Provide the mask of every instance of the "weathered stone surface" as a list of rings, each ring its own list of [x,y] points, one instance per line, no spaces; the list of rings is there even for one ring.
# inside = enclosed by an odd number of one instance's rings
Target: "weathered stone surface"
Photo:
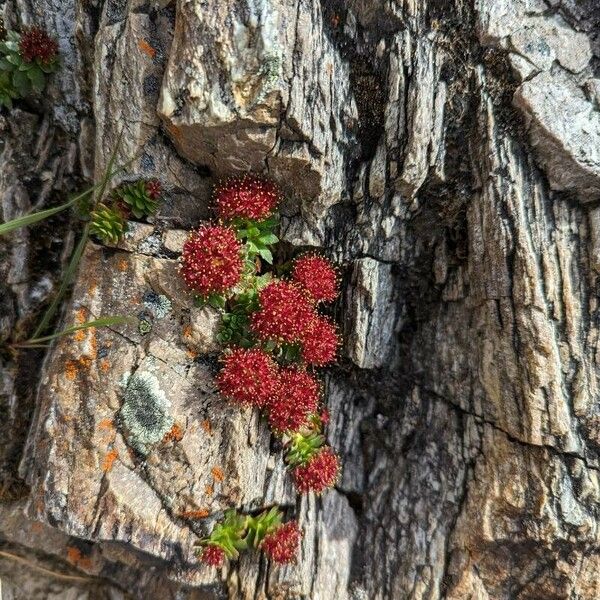
[[[560,190],[576,191],[582,201],[593,201],[600,198],[600,113],[585,97],[583,91],[567,79],[560,80],[547,74],[540,74],[532,80],[524,83],[516,92],[515,103],[527,116],[531,143],[543,163],[553,189]]]
[[[570,75],[584,72],[593,57],[590,36],[584,32],[577,31],[559,14],[546,14],[542,2],[522,0],[478,2],[478,22],[480,38],[484,44],[509,49],[511,63],[522,85],[517,89],[514,97],[515,105],[523,111],[527,123],[532,146],[543,165],[551,186],[556,190],[575,192],[582,202],[597,200],[600,190],[600,117],[597,109],[585,96],[581,87],[582,81]]]
[[[3,435],[11,441],[0,450],[2,546],[52,571],[91,578],[107,597],[167,598],[456,599],[484,600],[597,599],[599,565],[598,273],[599,219],[593,198],[598,195],[598,107],[593,76],[600,57],[594,2],[528,0],[428,1],[261,2],[106,5],[99,19],[65,1],[36,6],[48,24],[74,14],[79,42],[68,42],[71,64],[89,65],[95,83],[91,94],[79,69],[76,87],[57,77],[52,92],[64,114],[79,106],[75,120],[51,119],[48,105],[22,107],[7,115],[0,178],[3,218],[49,203],[77,185],[80,173],[100,175],[124,125],[120,162],[136,158],[121,177],[160,176],[167,200],[151,223],[136,223],[117,249],[89,245],[62,323],[108,314],[134,314],[143,327],[90,331],[55,342],[47,355],[0,353]],[[343,298],[334,311],[346,332],[341,361],[324,377],[331,420],[327,437],[341,454],[345,468],[335,490],[320,498],[295,498],[280,455],[257,415],[229,406],[214,394],[214,312],[195,308],[177,276],[177,258],[187,231],[211,215],[208,165],[217,174],[253,167],[267,172],[290,192],[283,207],[284,261],[301,245],[320,246],[343,265]],[[278,501],[299,519],[305,535],[298,565],[278,570],[251,554],[219,573],[197,565],[191,548],[226,508],[258,509]],[[8,309],[0,314],[0,334],[27,335],[39,304],[47,299],[72,246],[72,225],[66,218],[57,228],[22,230],[2,247],[0,297],[8,297]],[[62,582],[38,570],[32,578],[0,554],[0,575],[11,591],[26,588],[27,598],[92,597],[83,581]],[[27,437],[21,472],[31,491],[14,474]],[[41,376],[34,417],[32,411],[35,372]],[[137,410],[145,394],[154,413]],[[34,15],[18,3],[27,21]]]
[[[310,203],[310,212],[321,214],[329,206],[339,201],[344,186],[342,182],[344,151],[349,141],[344,127],[357,116],[348,83],[348,66],[342,61],[323,31],[322,11],[319,2],[312,0],[301,2],[249,2],[245,0],[214,6],[210,11],[200,4],[183,0],[178,5],[175,35],[162,86],[159,111],[179,152],[196,163],[207,165],[218,175],[247,170],[261,171],[265,169],[291,193]]]

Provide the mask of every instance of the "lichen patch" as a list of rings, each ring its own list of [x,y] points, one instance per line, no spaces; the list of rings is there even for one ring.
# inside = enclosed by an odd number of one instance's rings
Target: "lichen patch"
[[[173,426],[173,419],[169,412],[171,404],[164,392],[160,387],[158,379],[152,374],[146,371],[142,372],[137,371],[129,379],[124,394],[124,400],[119,415],[119,420],[128,442],[132,448],[144,455],[148,454],[152,446],[160,442]]]

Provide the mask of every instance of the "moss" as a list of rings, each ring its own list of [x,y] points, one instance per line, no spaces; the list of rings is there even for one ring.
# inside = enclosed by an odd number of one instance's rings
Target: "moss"
[[[151,446],[161,441],[173,425],[173,419],[168,412],[171,405],[165,394],[160,388],[157,378],[149,372],[137,372],[130,377],[125,390],[124,400],[119,417],[120,423],[125,432],[127,441],[132,448],[144,455],[149,453]]]

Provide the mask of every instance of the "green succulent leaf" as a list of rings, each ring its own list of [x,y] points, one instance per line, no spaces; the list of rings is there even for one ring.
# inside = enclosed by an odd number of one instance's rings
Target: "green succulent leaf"
[[[211,294],[208,298],[208,304],[212,307],[216,309],[224,309],[226,304],[226,299],[223,295],[217,294]]]
[[[22,97],[27,96],[31,91],[32,86],[30,81],[26,73],[18,70],[13,72],[12,82],[14,86]]]
[[[158,208],[159,203],[158,199],[154,199],[148,194],[145,180],[141,180],[128,184],[124,184],[115,190],[115,196],[128,206],[134,216],[138,219],[154,214]]]
[[[267,245],[271,245],[277,243],[280,239],[275,235],[271,233],[270,233],[259,236],[259,241],[263,244]]]
[[[259,254],[263,260],[265,260],[268,264],[272,264],[273,262],[273,257],[271,251],[267,248],[260,248],[259,250]]]
[[[324,436],[316,432],[311,432],[307,434],[299,433],[294,433],[288,445],[287,452],[285,460],[289,465],[293,467],[306,464],[322,447],[325,443]]]
[[[248,530],[246,538],[247,543],[249,547],[258,548],[266,536],[278,528],[282,521],[283,514],[277,507],[273,507],[255,517],[248,516],[246,525]]]
[[[45,76],[42,70],[36,67],[34,67],[27,71],[26,72],[29,79],[35,91],[39,93],[42,92],[45,86]]]
[[[123,236],[127,228],[126,222],[121,214],[116,210],[101,203],[91,214],[91,223],[90,232],[98,237],[102,242],[116,244]]]

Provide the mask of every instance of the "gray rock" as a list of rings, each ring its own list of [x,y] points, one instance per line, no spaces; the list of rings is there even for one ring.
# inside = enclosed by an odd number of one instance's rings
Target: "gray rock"
[[[532,80],[524,83],[515,93],[515,103],[527,115],[530,137],[534,148],[544,166],[553,190],[574,190],[583,202],[593,201],[600,197],[600,113],[585,97],[582,91],[567,79],[560,80],[548,74],[540,74]]]

